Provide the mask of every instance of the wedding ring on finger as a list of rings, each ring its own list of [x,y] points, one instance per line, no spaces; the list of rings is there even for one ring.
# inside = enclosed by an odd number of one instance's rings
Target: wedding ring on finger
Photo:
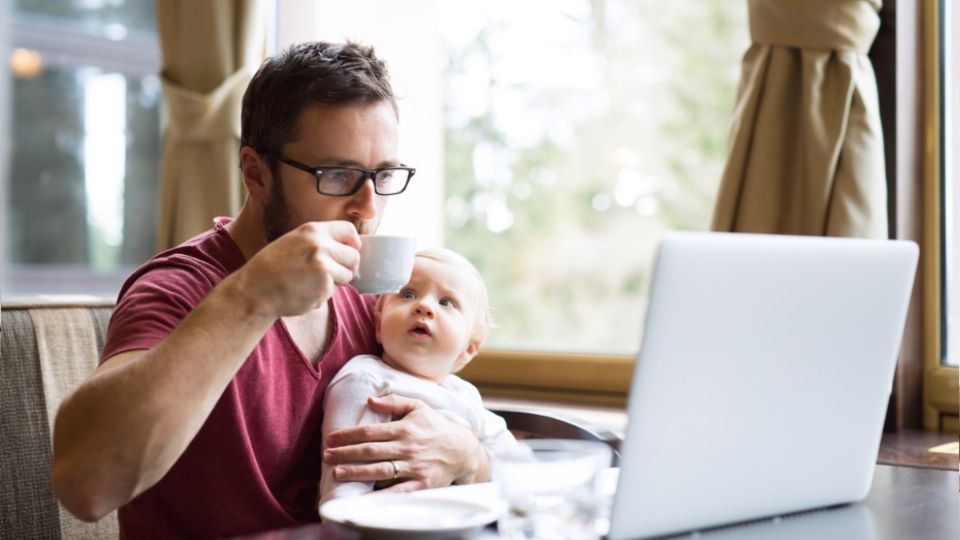
[[[393,475],[392,479],[395,480],[399,478],[399,469],[395,461],[391,460],[388,460],[393,469]]]

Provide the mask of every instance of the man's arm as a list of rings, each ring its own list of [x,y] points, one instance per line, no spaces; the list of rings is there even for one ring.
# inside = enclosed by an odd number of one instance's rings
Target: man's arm
[[[371,409],[402,419],[393,422],[360,426],[344,429],[330,434],[325,441],[328,447],[323,456],[324,462],[334,466],[334,477],[339,481],[371,481],[392,479],[394,474],[392,461],[397,465],[400,477],[407,480],[391,487],[387,491],[407,491],[446,486],[452,483],[472,483],[490,480],[490,466],[487,454],[477,437],[467,428],[450,421],[419,400],[393,395],[370,399],[367,404]]]
[[[214,288],[172,332],[152,350],[124,352],[107,360],[59,407],[54,430],[53,484],[55,493],[67,509],[82,519],[96,520],[140,494],[164,476],[196,435],[236,372],[278,317],[298,314],[324,306],[338,284],[349,282],[357,263],[359,239],[353,226],[345,222],[307,223],[265,247],[245,265]]]

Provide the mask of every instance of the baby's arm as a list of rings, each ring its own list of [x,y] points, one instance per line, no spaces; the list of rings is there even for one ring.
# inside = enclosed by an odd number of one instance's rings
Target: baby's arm
[[[482,412],[483,424],[479,438],[492,462],[502,455],[510,455],[518,451],[520,445],[514,436],[509,430],[503,418],[485,409]]]
[[[469,402],[478,415],[478,425],[475,429],[477,437],[485,450],[491,463],[501,456],[506,455],[512,455],[522,448],[514,436],[509,430],[504,419],[500,416],[488,410],[484,405],[478,389],[470,383],[461,379],[455,379],[458,394],[465,402]]]
[[[332,383],[327,389],[324,404],[324,416],[322,428],[323,447],[326,451],[326,442],[328,434],[345,427],[390,421],[389,417],[385,414],[374,412],[367,407],[367,397],[381,395],[381,389],[371,376],[362,372],[352,372]],[[338,482],[333,475],[333,466],[323,463],[319,490],[320,498],[320,505],[333,498],[364,494],[374,490],[374,482]]]

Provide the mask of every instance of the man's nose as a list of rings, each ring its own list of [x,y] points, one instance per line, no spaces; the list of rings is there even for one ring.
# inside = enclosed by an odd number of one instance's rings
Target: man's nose
[[[376,196],[373,181],[367,178],[359,190],[355,194],[350,197],[347,210],[350,217],[357,218],[364,221],[372,220],[377,215]]]

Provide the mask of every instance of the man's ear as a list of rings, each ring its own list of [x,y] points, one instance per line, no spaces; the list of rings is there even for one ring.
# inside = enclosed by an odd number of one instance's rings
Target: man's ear
[[[374,320],[375,336],[377,342],[382,344],[380,325],[383,304],[385,300],[386,295],[380,295],[377,300],[374,306],[373,311]]]
[[[265,204],[269,197],[270,191],[270,183],[273,179],[266,160],[255,150],[248,146],[244,146],[239,152],[242,179],[251,197],[260,203]]]
[[[472,337],[466,348],[457,359],[453,367],[453,373],[458,372],[470,362],[479,350],[482,342]]]

